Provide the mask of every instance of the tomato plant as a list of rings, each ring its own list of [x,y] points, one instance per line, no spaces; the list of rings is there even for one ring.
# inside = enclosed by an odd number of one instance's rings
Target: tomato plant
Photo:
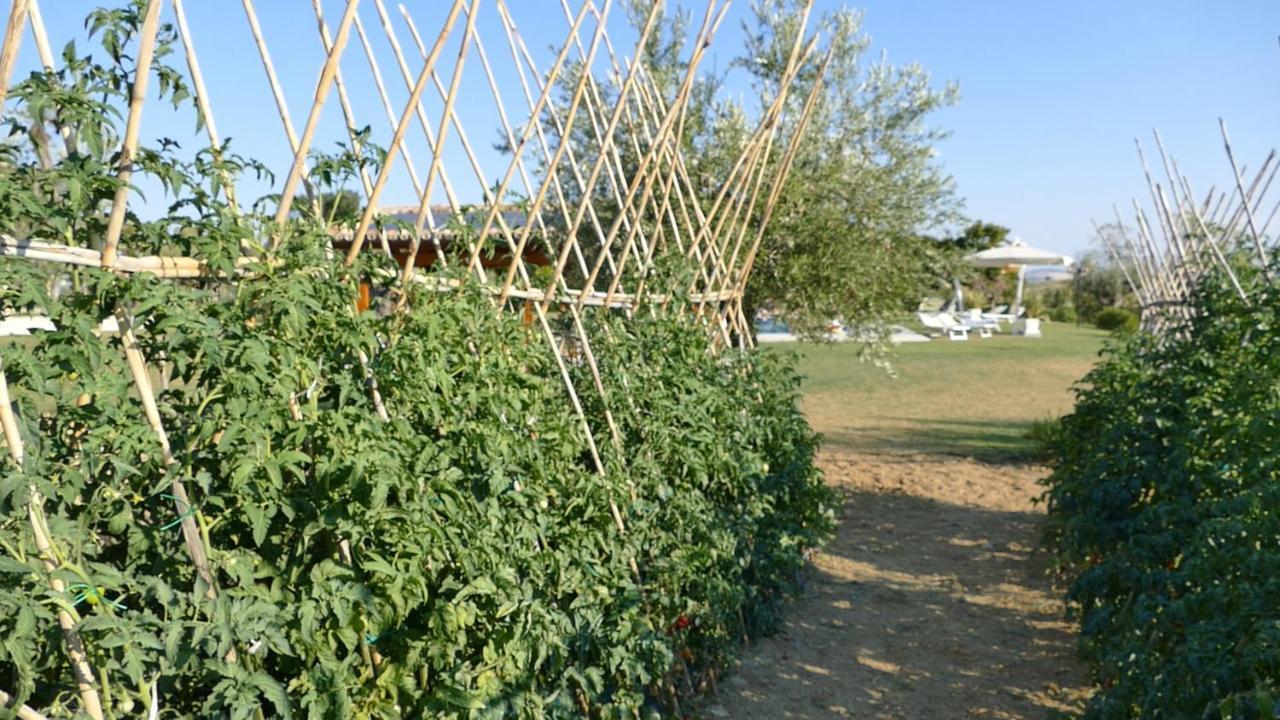
[[[1082,621],[1081,647],[1101,687],[1089,705],[1088,718],[1160,717],[1271,718],[1280,670],[1280,612],[1275,602],[1280,567],[1279,468],[1274,448],[1280,436],[1280,300],[1258,267],[1240,258],[1236,271],[1252,291],[1244,302],[1223,278],[1210,278],[1196,291],[1190,317],[1161,337],[1137,336],[1113,341],[1099,366],[1082,381],[1074,413],[1065,418],[1055,446],[1056,466],[1046,492],[1052,524],[1049,538],[1075,576],[1069,594]]]
[[[349,268],[331,258],[327,222],[299,212],[281,232],[259,205],[238,210],[223,199],[223,182],[265,168],[219,147],[184,158],[175,143],[138,152],[136,175],[158,179],[171,202],[155,220],[130,215],[121,246],[139,254],[178,253],[207,261],[207,275],[178,281],[0,257],[0,311],[47,314],[59,329],[0,347],[3,373],[12,389],[25,458],[0,464],[0,688],[53,718],[81,712],[56,617],[71,615],[107,716],[242,717],[626,717],[664,707],[669,693],[697,693],[703,679],[729,661],[740,638],[773,629],[807,552],[831,533],[833,501],[812,462],[817,441],[797,408],[798,376],[775,354],[714,350],[705,332],[674,307],[656,317],[628,321],[603,315],[587,319],[605,392],[584,391],[586,422],[603,438],[607,407],[620,427],[602,472],[592,465],[581,420],[574,413],[545,337],[471,284],[447,294],[412,289],[401,312],[356,309],[363,283],[377,296],[400,292],[392,267],[374,253]],[[102,64],[68,46],[61,71],[34,74],[14,88],[9,143],[0,145],[0,209],[9,235],[87,247],[100,245],[115,184],[112,154],[128,89],[125,46],[138,30],[138,7],[89,19],[108,56]],[[130,318],[150,370],[167,447],[151,424],[118,336],[99,332],[100,321],[111,314]],[[338,184],[378,156],[317,158],[317,183]],[[173,31],[165,28],[156,57],[162,95],[185,108],[183,78],[163,63]],[[209,561],[206,575],[185,550],[183,524],[192,522]],[[48,120],[67,130],[67,153],[49,153]],[[38,550],[32,510],[47,518],[48,553]],[[266,233],[279,233],[278,246],[242,258]],[[577,388],[594,387],[585,367],[574,366]],[[613,522],[610,501],[621,504],[626,533]],[[71,292],[49,292],[66,275]],[[369,390],[377,384],[386,419]]]

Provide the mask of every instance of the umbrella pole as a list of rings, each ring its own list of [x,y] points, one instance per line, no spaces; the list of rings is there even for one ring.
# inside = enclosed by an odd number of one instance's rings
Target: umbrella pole
[[[962,293],[961,284],[958,277],[953,277],[953,282],[956,306],[959,311],[965,311],[963,296]]]
[[[1018,276],[1013,313],[1015,314],[1015,320],[1018,313],[1022,308],[1025,280],[1026,265],[1020,265],[1018,271]]]

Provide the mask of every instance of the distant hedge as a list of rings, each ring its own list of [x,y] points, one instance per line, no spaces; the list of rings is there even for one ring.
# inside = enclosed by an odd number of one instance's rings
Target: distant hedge
[[[1115,331],[1120,330],[1132,333],[1138,329],[1139,319],[1136,313],[1126,308],[1104,308],[1099,312],[1094,320],[1095,324],[1099,329],[1107,331]]]

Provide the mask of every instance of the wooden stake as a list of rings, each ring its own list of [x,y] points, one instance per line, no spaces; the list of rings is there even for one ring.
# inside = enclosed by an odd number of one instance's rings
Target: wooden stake
[[[104,715],[93,670],[88,661],[83,641],[79,634],[76,621],[67,610],[59,606],[56,615],[84,713],[94,720],[103,720]],[[28,490],[28,517],[38,551],[47,574],[49,587],[56,594],[67,592],[63,581],[54,575],[60,565],[48,531],[43,506],[43,497],[33,484]],[[0,367],[0,424],[11,459],[19,470],[23,468],[24,446],[13,409],[5,375]]]
[[[409,100],[402,113],[391,142],[387,150],[386,159],[374,184],[371,199],[362,216],[346,260],[348,265],[353,264],[357,258],[372,223],[377,201],[394,165],[394,158],[401,145],[420,99],[435,63],[462,9],[463,0],[455,0],[421,73],[411,92]],[[429,195],[425,200],[429,202]]]
[[[169,467],[175,464],[167,434],[163,425],[143,355],[139,346],[133,329],[132,320],[126,312],[119,310],[115,314],[119,328],[121,344],[148,423],[159,440],[164,464]],[[206,549],[192,510],[194,506],[191,502],[182,479],[175,474],[171,484],[171,489],[181,521],[180,525],[188,553],[199,576],[206,585],[205,596],[211,600],[216,599],[218,592],[216,582],[208,562]]]
[[[221,161],[222,143],[215,122],[213,113],[186,18],[182,0],[171,0],[173,7],[177,26],[184,50],[195,93],[195,100],[210,143],[211,151],[215,160]],[[224,167],[219,173],[222,177],[224,193],[234,213],[238,214],[238,209],[233,180]]]
[[[293,164],[285,182],[274,223],[282,228],[288,217],[295,194],[306,167],[306,157],[325,102],[336,75],[341,57],[349,37],[352,22],[359,4],[359,0],[348,0],[345,11],[340,21],[336,38],[323,66],[309,114],[296,150]],[[273,244],[278,245],[279,237]]]
[[[16,713],[18,720],[49,720],[46,716],[40,713],[26,704],[17,705],[14,697],[10,694],[0,689],[0,707],[11,710]]]
[[[1268,282],[1272,281],[1269,265],[1269,259],[1255,220],[1249,199],[1245,193],[1241,172],[1236,163],[1233,149],[1229,138],[1225,121],[1220,118],[1219,123],[1225,149],[1232,168],[1237,190],[1240,194],[1245,214],[1251,234],[1255,249],[1262,264],[1262,270]]]
[[[123,228],[131,185],[134,155],[137,149],[142,114],[153,56],[162,0],[148,0],[140,37],[135,73],[126,128],[118,164],[117,179],[119,184],[114,196],[102,253],[102,269],[111,270],[115,263],[119,241]]]
[[[0,109],[2,109],[10,84],[28,14],[28,0],[12,0],[2,47],[0,47]]]
[[[426,224],[426,219],[430,212],[430,196],[434,179],[442,163],[444,150],[450,126],[450,120],[461,83],[461,79],[471,42],[471,36],[479,10],[480,0],[472,0],[466,21],[464,35],[461,41],[454,70],[437,133],[436,143],[432,149],[433,156],[423,192],[422,202],[415,220],[414,231],[410,252],[403,269],[402,282],[407,286],[415,270],[415,263],[421,236]],[[484,245],[487,233],[483,231],[475,244],[476,249]],[[434,78],[433,67],[427,74]],[[479,274],[483,281],[484,275],[482,268]],[[472,249],[473,258],[477,250]],[[401,298],[402,303],[407,297],[406,295]]]

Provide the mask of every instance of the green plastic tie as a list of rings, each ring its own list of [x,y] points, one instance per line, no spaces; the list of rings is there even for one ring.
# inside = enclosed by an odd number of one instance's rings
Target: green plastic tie
[[[162,531],[171,529],[181,524],[183,520],[193,515],[195,509],[188,505],[184,511],[174,520],[167,523],[160,527]],[[163,498],[172,500],[179,505],[185,505],[180,500],[171,494],[165,493],[160,495]]]

